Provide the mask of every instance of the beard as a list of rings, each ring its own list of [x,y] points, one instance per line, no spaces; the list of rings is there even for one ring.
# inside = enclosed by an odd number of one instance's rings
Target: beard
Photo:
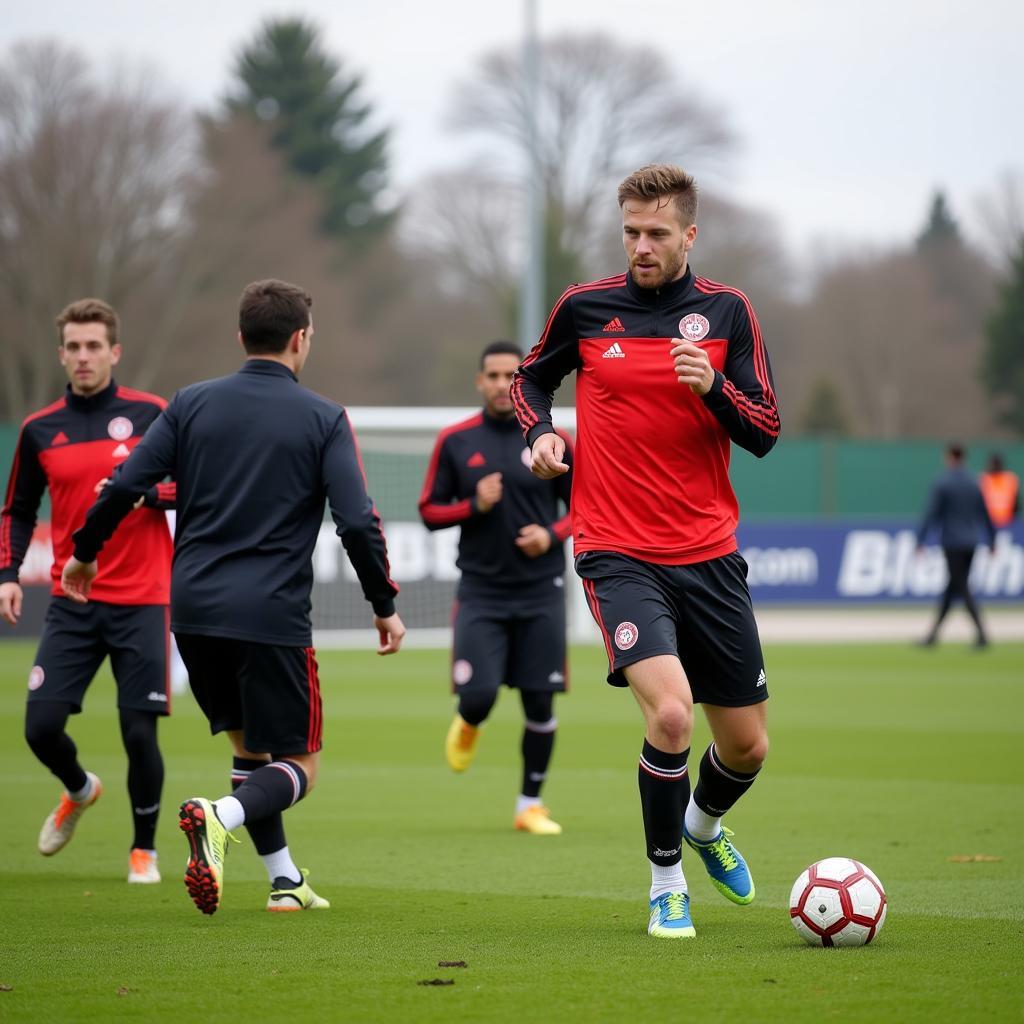
[[[660,268],[656,272],[651,270],[641,278],[638,277],[635,259],[629,261],[630,276],[639,287],[652,290],[657,289],[676,279],[685,264],[685,250],[681,249],[676,252],[666,256]]]

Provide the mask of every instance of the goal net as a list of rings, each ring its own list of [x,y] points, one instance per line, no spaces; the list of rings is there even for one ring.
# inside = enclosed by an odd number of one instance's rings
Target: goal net
[[[429,532],[420,520],[417,505],[433,445],[440,430],[474,414],[478,408],[438,407],[349,407],[348,412],[360,446],[370,494],[382,518],[387,539],[392,575],[401,588],[397,607],[408,630],[408,645],[449,646],[452,608],[459,574],[455,564],[460,528]],[[354,646],[365,647],[375,642],[369,632],[372,614],[337,535],[327,509],[314,555],[313,620],[316,646],[324,648]],[[571,542],[567,554],[566,590],[570,639],[574,642],[589,642],[598,638],[578,579],[571,569]],[[572,432],[575,428],[575,409],[555,409],[555,424]]]

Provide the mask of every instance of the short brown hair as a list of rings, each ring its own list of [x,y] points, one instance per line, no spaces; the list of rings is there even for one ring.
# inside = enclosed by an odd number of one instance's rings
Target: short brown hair
[[[618,202],[621,209],[628,200],[647,202],[656,199],[674,199],[677,210],[684,227],[696,223],[698,207],[698,190],[693,177],[677,166],[666,164],[649,164],[635,171],[622,181],[618,189]]]
[[[101,323],[106,326],[108,339],[111,346],[119,343],[119,318],[115,310],[106,302],[97,298],[84,298],[68,304],[56,318],[59,334],[59,344],[64,345],[63,329],[69,323]]]
[[[297,331],[306,329],[311,323],[310,312],[313,301],[311,296],[301,287],[274,278],[250,283],[242,292],[239,308],[239,329],[245,351],[253,355],[282,353],[290,337]]]

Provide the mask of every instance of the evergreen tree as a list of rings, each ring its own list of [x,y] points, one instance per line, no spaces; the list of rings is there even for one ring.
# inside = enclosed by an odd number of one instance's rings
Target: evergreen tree
[[[926,223],[916,240],[916,245],[919,252],[962,245],[959,228],[950,211],[944,191],[937,190],[933,196]]]
[[[229,104],[235,109],[247,110],[270,124],[272,144],[286,152],[289,167],[299,174],[315,179],[324,192],[323,230],[353,247],[387,231],[394,214],[381,208],[380,197],[386,183],[388,131],[369,132],[367,125],[372,107],[361,99],[362,78],[344,71],[340,62],[325,52],[316,27],[301,19],[268,20],[238,57],[235,70],[242,88]]]
[[[1001,423],[1017,433],[1024,436],[1024,235],[1018,242],[1018,252],[1011,266],[1010,273],[1000,290],[997,305],[986,324],[986,348],[983,367],[983,379],[998,408],[997,415]]]
[[[934,192],[926,222],[915,240],[915,256],[927,272],[937,302],[947,304],[949,321],[954,324],[965,344],[970,344],[972,338],[980,343],[981,330],[985,314],[991,306],[993,281],[990,266],[962,235],[942,190]]]

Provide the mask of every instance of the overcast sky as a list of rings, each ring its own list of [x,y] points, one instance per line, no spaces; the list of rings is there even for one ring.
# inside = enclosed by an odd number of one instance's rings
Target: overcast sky
[[[1024,59],[1024,4],[1017,0],[863,0],[853,5],[811,0],[745,0],[685,5],[677,0],[539,0],[541,34],[568,30],[603,30],[624,42],[653,44],[672,60],[682,81],[725,112],[742,145],[724,185],[732,198],[776,214],[787,243],[803,251],[818,239],[875,246],[909,237],[921,224],[933,188],[946,188],[956,214],[970,231],[978,198],[1007,170],[1024,171]],[[106,62],[125,56],[143,61],[170,87],[197,106],[211,106],[224,92],[233,55],[266,15],[304,14],[322,25],[330,48],[366,77],[366,94],[394,130],[393,172],[400,187],[453,162],[451,137],[443,129],[442,114],[456,81],[464,78],[483,50],[518,42],[523,26],[522,0],[418,0],[268,2],[264,0],[186,0],[160,5],[144,0],[40,0],[28,4],[7,1],[0,24],[0,46],[29,37],[56,36]]]

